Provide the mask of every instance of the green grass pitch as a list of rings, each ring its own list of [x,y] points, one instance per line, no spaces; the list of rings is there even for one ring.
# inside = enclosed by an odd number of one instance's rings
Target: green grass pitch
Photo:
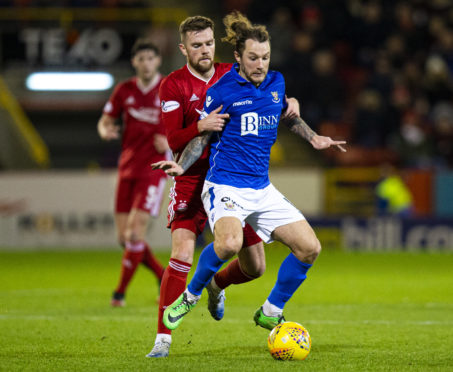
[[[267,350],[267,331],[254,325],[252,318],[256,308],[263,303],[274,283],[279,265],[288,252],[284,247],[273,245],[266,247],[267,267],[265,275],[256,281],[228,288],[225,318],[219,322],[211,319],[206,307],[206,292],[198,305],[173,334],[173,342],[169,358],[156,360],[144,358],[154,343],[157,312],[157,282],[145,268],[140,267],[129,288],[126,308],[109,307],[109,299],[119,275],[120,251],[98,252],[51,251],[41,252],[0,252],[0,371],[302,371],[453,371],[453,254],[405,253],[349,253],[323,251],[307,279],[284,309],[286,318],[303,324],[311,333],[312,349],[307,359],[301,362],[281,362],[273,360]],[[169,253],[158,253],[162,263],[168,262]]]

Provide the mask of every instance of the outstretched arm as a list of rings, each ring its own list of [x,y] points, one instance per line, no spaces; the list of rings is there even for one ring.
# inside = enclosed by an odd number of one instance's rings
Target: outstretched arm
[[[207,132],[206,134],[193,138],[187,145],[182,153],[178,162],[172,161],[162,161],[154,163],[151,165],[153,169],[161,169],[165,171],[168,175],[173,176],[177,176],[181,175],[191,166],[199,159],[202,154],[204,149],[209,142],[213,132]]]
[[[320,136],[313,131],[303,119],[298,116],[296,117],[282,117],[281,122],[287,126],[294,133],[305,139],[312,144],[314,148],[319,150],[328,148],[332,146],[336,146],[341,152],[346,152],[346,149],[340,145],[346,144],[346,141],[336,141],[331,139],[330,137]]]

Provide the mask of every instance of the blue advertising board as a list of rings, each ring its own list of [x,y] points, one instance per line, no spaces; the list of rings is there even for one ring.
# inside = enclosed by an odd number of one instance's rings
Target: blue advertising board
[[[315,230],[324,248],[331,248],[355,251],[453,251],[453,218],[406,219],[393,217],[359,218],[351,217],[342,217],[340,218],[308,218],[309,222]]]

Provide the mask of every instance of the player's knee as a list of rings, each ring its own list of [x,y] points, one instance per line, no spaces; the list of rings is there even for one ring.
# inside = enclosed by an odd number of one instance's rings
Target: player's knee
[[[175,245],[172,247],[171,258],[184,262],[191,264],[193,260],[193,249],[187,246],[183,245],[179,245],[175,246]]]
[[[319,239],[315,238],[315,243],[313,248],[313,252],[316,256],[316,257],[321,253],[322,247],[320,242]]]
[[[305,250],[305,254],[309,262],[313,263],[321,252],[321,244],[319,240],[315,237],[306,245]]]
[[[296,245],[295,249],[293,249],[293,252],[298,259],[305,262],[312,263],[316,260],[321,251],[321,244],[319,240],[314,236],[313,238],[300,243]]]
[[[128,241],[137,242],[144,239],[146,231],[146,225],[147,227],[146,221],[147,221],[145,217],[139,216],[134,216],[136,217],[130,219],[128,222],[124,232],[125,238]]]
[[[124,235],[125,235],[125,240],[131,242],[136,242],[139,240],[140,240],[137,233],[134,229],[127,229]]]
[[[215,246],[216,250],[221,252],[222,259],[228,259],[232,257],[237,254],[242,246],[242,236],[227,235],[215,240]]]

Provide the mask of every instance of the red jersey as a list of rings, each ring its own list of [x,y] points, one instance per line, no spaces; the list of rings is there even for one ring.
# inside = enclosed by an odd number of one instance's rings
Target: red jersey
[[[166,155],[158,153],[155,148],[153,138],[156,133],[161,134],[165,134],[165,130],[161,120],[161,114],[159,94],[159,88],[163,79],[161,75],[157,74],[148,88],[144,92],[137,84],[137,78],[135,77],[118,84],[104,108],[103,113],[115,118],[119,118],[122,114],[123,127],[122,140],[122,149],[119,162],[119,176],[123,178],[145,178],[150,177],[152,172],[154,172],[150,166],[151,163],[166,159]]]
[[[210,79],[205,80],[193,74],[186,65],[180,69],[173,72],[164,79],[160,87],[159,93],[162,103],[162,121],[164,124],[169,145],[175,156],[176,160],[189,142],[199,134],[197,125],[204,103],[207,90],[214,84],[227,72],[231,69],[232,63],[214,63],[215,72]],[[203,180],[209,167],[209,146],[207,146],[201,157],[181,176],[175,177],[176,183],[183,181],[194,183],[198,183]]]

